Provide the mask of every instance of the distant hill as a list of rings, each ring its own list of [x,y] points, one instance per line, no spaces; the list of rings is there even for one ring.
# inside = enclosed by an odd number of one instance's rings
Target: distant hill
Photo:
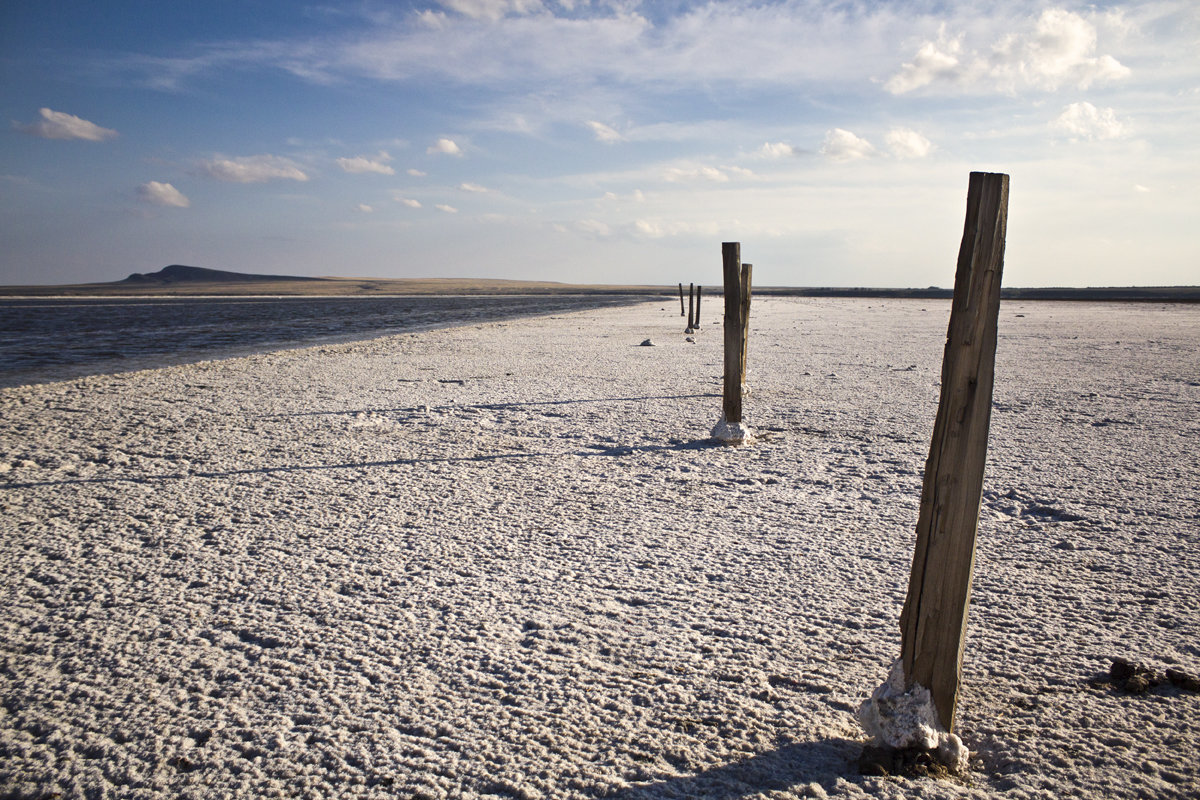
[[[613,294],[675,297],[677,286],[582,285],[553,282],[482,278],[425,278],[315,277],[251,274],[174,264],[153,273],[135,273],[122,280],[102,283],[47,286],[0,286],[0,297],[21,297],[264,296],[512,295],[525,294],[562,295],[589,294]],[[1002,288],[1002,298],[1009,301],[1052,300],[1200,303],[1200,286],[1178,286],[1174,287]],[[766,296],[940,299],[952,298],[952,288],[793,287],[764,286],[754,288],[754,295]],[[721,285],[713,284],[705,294],[711,299],[721,297]]]
[[[128,284],[132,283],[143,284],[147,283],[160,284],[205,282],[212,283],[289,281],[321,281],[323,278],[271,275],[250,274],[174,264],[166,267],[155,273],[134,273],[118,283]]]

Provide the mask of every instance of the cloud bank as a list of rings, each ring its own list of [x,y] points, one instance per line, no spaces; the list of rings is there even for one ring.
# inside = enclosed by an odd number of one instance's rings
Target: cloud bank
[[[911,61],[906,62],[883,84],[886,91],[899,95],[925,88],[948,87],[968,91],[998,91],[1012,93],[1028,88],[1051,92],[1065,86],[1085,89],[1093,84],[1117,81],[1130,77],[1132,71],[1110,55],[1096,55],[1097,31],[1094,25],[1079,14],[1059,8],[1046,9],[1028,30],[1003,35],[984,51],[969,51],[964,45],[964,34],[949,36],[945,22],[939,28],[937,38],[922,44]]]

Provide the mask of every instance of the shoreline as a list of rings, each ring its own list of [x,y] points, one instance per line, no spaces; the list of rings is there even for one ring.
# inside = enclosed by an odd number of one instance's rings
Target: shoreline
[[[435,296],[489,297],[500,296],[608,296],[677,297],[678,286],[579,285],[547,282],[461,279],[382,279],[308,278],[261,281],[196,281],[112,283],[47,286],[0,286],[0,299],[89,298],[179,298],[398,297]],[[1200,286],[1054,287],[1001,287],[1002,301],[1140,302],[1200,303]],[[756,295],[784,297],[886,299],[950,299],[954,289],[938,287],[803,287],[765,286],[753,288]],[[708,287],[712,298],[721,295],[719,282]]]
[[[182,307],[214,301],[214,309],[278,301],[295,305],[328,302],[330,316],[343,319],[345,330],[330,332],[328,323],[311,311],[303,321],[284,322],[278,315],[262,317],[245,331],[244,341],[203,342],[189,341],[186,332],[173,329],[174,319],[160,317],[144,320],[144,330],[128,319],[113,320],[108,327],[93,327],[82,344],[66,334],[74,320],[64,319],[51,326],[23,321],[14,327],[11,318],[0,330],[9,339],[0,343],[0,359],[27,356],[30,345],[22,346],[17,338],[35,325],[43,337],[60,336],[58,340],[38,344],[58,354],[69,348],[74,358],[65,362],[59,354],[56,360],[0,370],[0,387],[70,380],[89,375],[108,374],[240,357],[269,352],[372,339],[395,334],[474,324],[484,320],[509,319],[597,307],[614,307],[639,302],[643,298],[621,295],[425,295],[352,297],[334,296],[281,296],[95,297],[29,298],[29,302],[53,309],[57,303],[91,309],[93,305],[132,309],[178,304]],[[367,322],[355,315],[354,304],[369,305],[379,314],[380,302],[408,303],[409,308],[396,308]],[[245,320],[213,311],[208,321],[210,329],[229,324],[243,325]],[[22,302],[0,297],[0,309],[19,307]],[[146,330],[155,330],[154,338],[146,339]],[[424,319],[415,323],[406,313]],[[429,303],[439,303],[444,307],[436,310]],[[531,300],[527,307],[512,305]],[[130,351],[117,357],[112,351]],[[465,302],[447,305],[446,300]]]
[[[1167,688],[1134,697],[1097,680],[1113,656],[1200,673],[1200,533],[1196,529],[1200,307],[1055,303],[1002,311],[992,429],[957,731],[975,754],[969,783],[859,775],[854,765],[864,739],[853,714],[899,653],[899,612],[906,590],[923,467],[936,410],[948,307],[943,301],[754,298],[746,422],[765,436],[750,448],[716,447],[707,437],[720,412],[721,337],[716,315],[687,343],[677,310],[659,300],[626,307],[551,314],[0,391],[0,576],[9,610],[0,620],[0,789],[14,796],[83,791],[217,798],[246,796],[496,798],[840,797],[1193,796],[1200,783],[1200,695]]]

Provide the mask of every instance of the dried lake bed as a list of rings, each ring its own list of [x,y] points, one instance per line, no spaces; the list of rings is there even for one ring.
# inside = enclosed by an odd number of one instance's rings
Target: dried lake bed
[[[1200,788],[1200,695],[1167,686],[1133,696],[1101,680],[1113,656],[1200,673],[1200,305],[1004,302],[1001,311],[995,395],[958,730],[974,754],[969,782],[862,776],[854,766],[864,739],[853,714],[895,657],[949,310],[948,301],[762,298],[752,308],[746,421],[763,436],[749,448],[716,447],[707,437],[720,412],[722,338],[715,301],[691,344],[670,301],[489,323],[0,390],[0,794],[12,797],[426,797],[431,798],[1194,797]]]

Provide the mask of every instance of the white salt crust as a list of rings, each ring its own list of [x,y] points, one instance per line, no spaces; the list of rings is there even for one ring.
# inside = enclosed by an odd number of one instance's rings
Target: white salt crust
[[[923,468],[936,411],[949,302],[755,298],[748,352],[755,391],[744,418],[761,435],[753,447],[719,447],[708,434],[721,409],[721,326],[705,327],[687,344],[669,302],[502,322],[0,391],[0,797],[129,798],[725,798],[1192,798],[1200,794],[1200,696],[1168,688],[1134,698],[1093,682],[1114,655],[1200,673],[1200,305],[1003,303],[992,428],[956,732],[973,752],[967,783],[860,776],[854,766],[865,740],[855,714],[899,649],[899,621],[911,563]]]
[[[896,749],[918,748],[936,752],[939,761],[955,772],[965,774],[968,768],[969,752],[957,735],[947,732],[940,722],[937,709],[928,689],[918,684],[906,688],[906,680],[902,661],[897,659],[890,668],[888,677],[859,708],[858,719],[866,733],[879,746]]]
[[[725,444],[741,445],[752,444],[755,440],[754,431],[743,422],[735,423],[730,423],[723,414],[711,432],[711,437]]]

